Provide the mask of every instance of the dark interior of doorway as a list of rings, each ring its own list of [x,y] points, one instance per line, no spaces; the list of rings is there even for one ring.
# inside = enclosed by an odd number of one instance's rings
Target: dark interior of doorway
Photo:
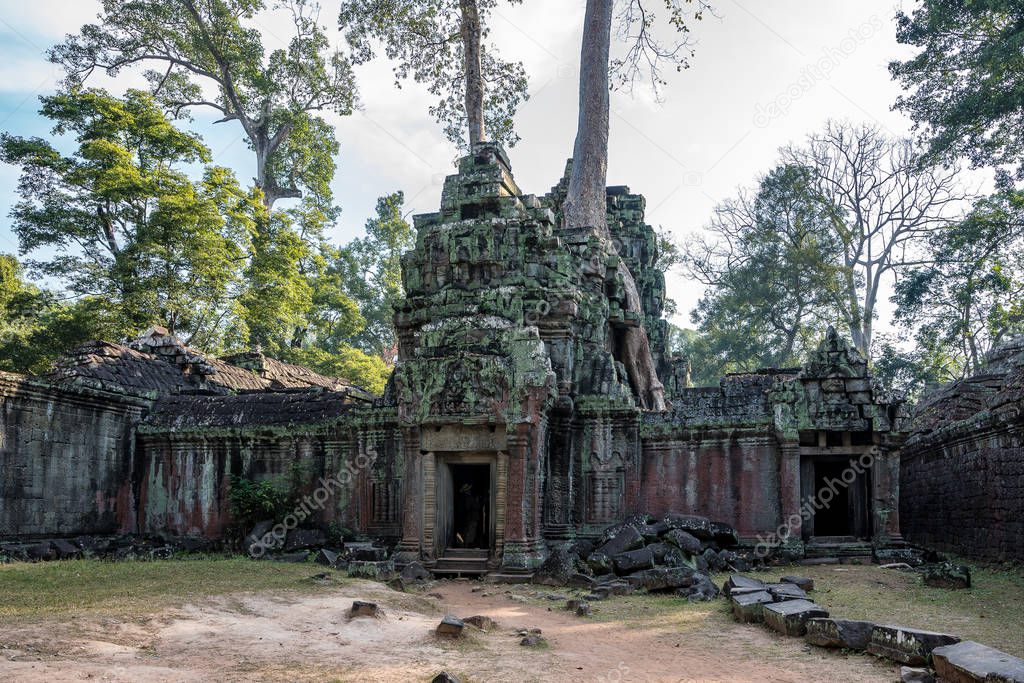
[[[851,516],[849,487],[843,484],[842,476],[849,464],[845,462],[824,462],[820,461],[815,463],[815,491],[821,505],[814,514],[814,532],[816,536],[851,536]],[[831,492],[822,495],[826,490]]]
[[[453,499],[453,524],[450,547],[459,548],[489,548],[490,513],[490,466],[486,464],[452,464],[451,467]]]

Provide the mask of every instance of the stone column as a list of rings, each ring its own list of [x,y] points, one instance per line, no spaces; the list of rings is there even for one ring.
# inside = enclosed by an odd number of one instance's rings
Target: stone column
[[[788,536],[785,540],[782,547],[792,552],[803,555],[801,504],[801,476],[799,443],[795,441],[779,441],[779,466],[780,528],[788,530]]]
[[[517,426],[515,433],[508,436],[508,470],[506,514],[502,569],[503,573],[529,573],[543,561],[544,550],[540,535],[540,513],[539,508],[541,500],[537,463],[531,461],[536,457],[534,425],[522,424]]]
[[[872,467],[872,490],[874,537],[877,544],[883,546],[902,542],[899,519],[899,499],[900,453],[898,446],[883,443],[876,452]]]
[[[395,555],[396,563],[402,565],[422,559],[422,530],[423,511],[422,507],[423,479],[423,463],[418,428],[407,428],[402,430],[402,447],[404,451],[405,475],[403,485],[403,500],[401,540],[396,549]]]

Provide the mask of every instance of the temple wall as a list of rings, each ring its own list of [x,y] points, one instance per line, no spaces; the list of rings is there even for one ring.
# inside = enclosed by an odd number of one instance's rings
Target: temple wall
[[[901,452],[900,516],[903,535],[910,541],[939,550],[966,556],[991,560],[1024,560],[1024,419],[1011,422],[992,421],[987,424],[979,424],[972,420],[908,442]]]
[[[767,428],[740,430],[681,430],[677,433],[643,440],[641,468],[641,508],[657,516],[671,511],[700,515],[733,525],[742,536],[752,537],[774,531],[780,523],[780,457],[774,437]]]
[[[144,400],[93,390],[57,387],[8,373],[0,373],[0,537],[111,533],[132,522],[132,503],[130,477],[133,443],[131,427],[139,419],[147,404]]]

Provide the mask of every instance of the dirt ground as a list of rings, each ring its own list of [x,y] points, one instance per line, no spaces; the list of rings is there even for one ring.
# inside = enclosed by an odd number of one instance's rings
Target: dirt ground
[[[56,681],[428,681],[442,669],[455,673],[465,681],[674,681],[680,683],[728,681],[894,681],[896,669],[868,656],[825,652],[757,626],[733,624],[722,600],[704,605],[688,605],[675,599],[640,596],[623,597],[596,604],[594,617],[581,619],[561,609],[563,602],[547,599],[557,589],[499,586],[462,581],[436,583],[427,594],[397,593],[375,583],[359,581],[328,587],[318,594],[251,594],[213,598],[144,616],[121,618],[74,615],[64,620],[0,625],[0,680]],[[499,623],[491,632],[475,631],[459,642],[441,641],[431,631],[444,613],[465,617],[483,613]],[[377,601],[385,610],[384,618],[347,619],[346,613],[354,598]],[[521,647],[515,630],[540,627],[549,646],[537,649]]]

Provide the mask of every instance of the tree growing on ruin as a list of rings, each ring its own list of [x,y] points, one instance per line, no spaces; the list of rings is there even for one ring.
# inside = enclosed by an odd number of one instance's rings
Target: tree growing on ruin
[[[653,0],[627,0],[620,5],[619,14],[615,17],[614,0],[587,0],[584,20],[580,67],[578,128],[573,151],[573,162],[563,212],[566,227],[588,229],[606,241],[611,239],[606,222],[606,196],[610,103],[609,93],[613,80],[620,86],[630,88],[646,75],[657,89],[664,83],[662,68],[684,69],[693,52],[685,38],[692,20],[700,20],[710,6],[702,0],[663,0],[669,23],[680,39],[669,43],[660,42],[654,35],[656,17]],[[661,411],[665,407],[664,390],[655,369],[646,332],[641,324],[629,328],[625,331],[623,361],[642,407]],[[633,276],[626,267],[621,268],[628,312],[641,312],[641,302]],[[628,45],[625,57],[611,60],[611,39],[616,17],[620,34]]]
[[[884,283],[905,274],[910,267],[929,261],[923,242],[935,231],[950,225],[968,196],[957,180],[959,170],[922,162],[910,140],[891,138],[874,125],[831,121],[821,132],[810,135],[804,145],[787,147],[783,152],[783,161],[812,169],[814,190],[830,207],[832,228],[840,246],[845,275],[839,310],[855,345],[867,357],[871,357],[873,331]]]
[[[443,127],[445,136],[462,150],[484,141],[513,146],[519,138],[514,131],[514,116],[520,104],[527,99],[527,80],[522,63],[502,60],[493,44],[486,42],[489,16],[499,4],[497,0],[343,0],[339,15],[339,24],[352,51],[351,60],[357,64],[369,61],[377,55],[375,41],[382,43],[384,55],[393,61],[396,87],[407,79],[424,84],[438,100],[430,109],[430,113]],[[508,4],[517,4],[522,0],[508,0]]]
[[[814,170],[803,166],[781,165],[762,178],[755,194],[743,192],[716,207],[713,218],[702,234],[692,236],[684,250],[684,264],[688,275],[708,288],[692,314],[701,334],[690,342],[691,352],[698,352],[703,366],[712,366],[714,376],[736,371],[750,371],[765,367],[790,367],[802,363],[807,353],[817,347],[828,326],[839,318],[838,305],[845,278],[842,247],[831,225],[832,209],[814,189]]]
[[[912,59],[891,62],[890,71],[908,93],[897,99],[896,107],[910,115],[915,122],[932,160],[952,161],[966,156],[975,166],[996,165],[1016,165],[1017,179],[1024,178],[1024,53],[1024,8],[1018,0],[974,0],[970,2],[953,2],[949,0],[923,0],[912,13],[898,12],[897,17],[897,41],[920,49]]]
[[[220,122],[238,121],[255,156],[255,184],[262,192],[264,205],[270,210],[279,199],[321,193],[324,180],[323,155],[336,147],[332,130],[316,114],[327,110],[343,115],[350,114],[356,99],[356,86],[349,61],[341,54],[330,50],[327,36],[318,22],[318,5],[310,0],[280,0],[273,5],[291,18],[291,37],[286,47],[266,52],[254,20],[266,6],[262,0],[105,0],[97,24],[89,24],[49,52],[50,60],[65,67],[69,87],[81,86],[97,70],[113,77],[128,68],[142,67],[157,100],[177,117],[201,109],[216,112]]]

